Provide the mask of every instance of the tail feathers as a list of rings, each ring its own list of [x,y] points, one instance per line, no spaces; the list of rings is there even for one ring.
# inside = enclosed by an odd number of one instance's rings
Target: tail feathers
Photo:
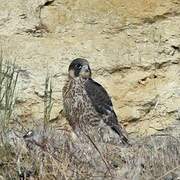
[[[119,126],[110,127],[119,135],[119,136],[121,140],[124,145],[129,145],[127,146],[131,145],[129,142],[129,140],[126,133],[124,129],[119,125]]]

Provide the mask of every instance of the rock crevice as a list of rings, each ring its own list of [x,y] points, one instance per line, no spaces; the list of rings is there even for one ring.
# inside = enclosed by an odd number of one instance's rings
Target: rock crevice
[[[126,1],[120,0],[101,1],[95,0],[86,2],[78,0],[16,0],[12,1],[3,1],[0,6],[0,42],[3,52],[3,56],[4,60],[12,60],[16,59],[17,65],[21,67],[21,71],[18,85],[17,116],[24,121],[32,121],[42,118],[43,110],[43,99],[44,83],[47,73],[47,69],[52,77],[53,85],[53,95],[54,105],[52,109],[52,118],[57,117],[62,107],[61,89],[65,81],[68,66],[72,59],[79,57],[88,59],[92,68],[94,78],[104,86],[112,96],[112,100],[119,119],[126,125],[129,132],[140,134],[156,132],[156,129],[166,128],[170,124],[178,117],[180,98],[179,90],[180,84],[179,74],[180,52],[180,5],[178,0],[174,0]]]

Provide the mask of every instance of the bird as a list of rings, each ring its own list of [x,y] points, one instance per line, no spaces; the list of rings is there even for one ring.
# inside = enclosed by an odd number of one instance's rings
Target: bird
[[[123,126],[119,122],[116,114],[113,108],[113,105],[110,97],[108,93],[103,86],[99,84],[99,83],[92,79],[92,74],[90,66],[88,60],[81,58],[75,58],[70,64],[68,70],[68,76],[66,81],[62,90],[63,104],[63,109],[66,118],[75,134],[79,135],[81,130],[87,133],[90,133],[90,129],[95,129],[94,132],[98,132],[102,135],[101,130],[104,129],[102,137],[107,137],[110,135],[105,133],[109,132],[117,138],[117,136],[121,144],[128,145],[129,141],[127,134]],[[107,139],[109,138],[104,138]]]

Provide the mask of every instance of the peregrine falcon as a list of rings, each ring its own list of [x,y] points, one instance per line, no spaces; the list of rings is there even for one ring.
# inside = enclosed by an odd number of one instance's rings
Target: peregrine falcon
[[[85,131],[88,133],[90,128],[97,128],[97,130],[101,135],[102,129],[104,129],[102,137],[107,137],[107,132],[111,131],[110,133],[117,137],[121,144],[128,144],[128,139],[125,130],[119,123],[116,115],[113,109],[113,105],[111,99],[108,94],[106,90],[98,83],[91,78],[91,70],[88,62],[86,59],[78,58],[73,60],[69,66],[68,73],[68,78],[64,86],[62,91],[63,95],[63,106],[66,117],[68,121],[74,132],[78,135],[81,130]]]

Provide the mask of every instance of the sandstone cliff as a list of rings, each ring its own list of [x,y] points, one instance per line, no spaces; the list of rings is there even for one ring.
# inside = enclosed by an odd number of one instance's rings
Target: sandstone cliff
[[[164,129],[180,118],[180,7],[180,0],[132,0],[128,1],[122,0],[94,0],[90,1],[80,0],[14,0],[0,2],[0,43],[2,50],[4,59],[13,61],[15,58],[17,63],[21,68],[20,77],[18,83],[17,102],[17,106],[16,110],[19,118],[23,121],[39,120],[42,116],[43,112],[43,103],[42,96],[44,89],[44,82],[48,71],[53,80],[53,95],[54,105],[52,111],[52,118],[56,117],[62,108],[62,103],[61,90],[67,74],[67,69],[69,64],[73,58],[81,57],[86,58],[90,61],[93,73],[93,77],[105,87],[112,96],[112,99],[119,118],[127,127],[129,134],[134,133],[139,135],[152,133]]]

